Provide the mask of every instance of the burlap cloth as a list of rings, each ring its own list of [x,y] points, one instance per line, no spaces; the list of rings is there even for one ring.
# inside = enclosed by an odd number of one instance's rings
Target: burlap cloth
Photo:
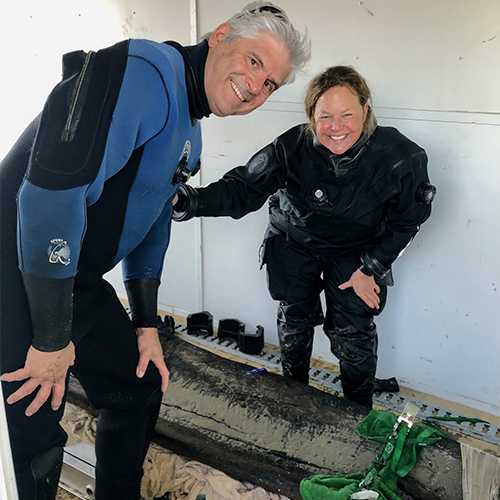
[[[149,449],[144,465],[144,475],[141,487],[141,493],[144,499],[148,500],[163,496],[166,492],[170,493],[170,500],[196,500],[196,495],[205,494],[207,500],[289,500],[286,496],[267,492],[263,488],[240,482],[233,479],[219,471],[195,461],[188,461],[152,443]],[[81,442],[94,445],[97,419],[84,410],[68,403],[61,424],[68,434],[68,446]]]

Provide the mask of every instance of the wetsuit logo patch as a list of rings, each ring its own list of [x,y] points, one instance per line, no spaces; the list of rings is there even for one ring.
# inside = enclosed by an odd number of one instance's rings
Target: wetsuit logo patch
[[[189,140],[187,140],[184,145],[183,150],[179,158],[180,161],[184,156],[186,156],[186,160],[188,161],[191,153],[191,144]]]
[[[269,160],[269,155],[266,153],[260,153],[252,159],[248,166],[248,170],[250,174],[257,175],[263,172],[268,164]]]
[[[52,239],[50,243],[48,250],[49,263],[55,264],[60,263],[66,266],[70,264],[70,255],[71,253],[70,248],[66,241],[61,239]]]

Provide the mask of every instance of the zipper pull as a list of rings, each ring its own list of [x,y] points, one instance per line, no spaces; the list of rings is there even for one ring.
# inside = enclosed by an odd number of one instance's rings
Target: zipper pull
[[[71,103],[69,112],[66,123],[61,135],[62,142],[68,143],[72,141],[75,135],[76,131],[85,101],[92,67],[93,57],[96,53],[95,51],[89,51],[86,57],[86,59],[76,82]]]

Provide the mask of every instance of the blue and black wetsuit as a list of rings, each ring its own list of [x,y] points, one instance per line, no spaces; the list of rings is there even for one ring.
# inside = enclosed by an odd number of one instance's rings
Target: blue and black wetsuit
[[[52,91],[41,114],[28,128],[0,166],[1,190],[0,371],[6,373],[22,368],[30,345],[43,352],[63,349],[72,339],[76,346],[76,361],[72,371],[80,380],[93,404],[101,410],[96,450],[98,458],[96,498],[138,498],[142,465],[161,402],[160,377],[155,367],[150,367],[142,380],[135,376],[138,357],[135,327],[157,326],[157,292],[170,233],[171,202],[180,184],[174,177],[179,166],[194,171],[201,153],[201,135],[198,120],[210,114],[202,82],[208,47],[206,42],[185,49],[174,42],[160,43],[144,40],[129,40],[95,53],[74,52],[63,56],[63,79]],[[65,434],[58,424],[64,410],[52,411],[48,402],[31,418],[23,416],[31,396],[13,405],[6,405],[20,498],[34,498],[34,488],[55,488]],[[101,277],[121,261],[132,314],[131,322],[111,286]],[[22,383],[2,383],[5,399]]]

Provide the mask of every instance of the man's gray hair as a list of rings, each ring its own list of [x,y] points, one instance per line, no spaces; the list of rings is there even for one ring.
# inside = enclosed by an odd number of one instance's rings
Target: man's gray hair
[[[240,38],[253,39],[263,32],[267,32],[276,40],[284,43],[288,51],[291,68],[290,73],[282,84],[292,83],[295,79],[296,75],[310,59],[311,49],[311,43],[306,31],[303,36],[295,29],[284,11],[270,2],[264,1],[257,1],[249,4],[227,21],[231,29],[225,38],[226,43],[230,43]],[[213,30],[202,37],[207,40],[211,37]]]

